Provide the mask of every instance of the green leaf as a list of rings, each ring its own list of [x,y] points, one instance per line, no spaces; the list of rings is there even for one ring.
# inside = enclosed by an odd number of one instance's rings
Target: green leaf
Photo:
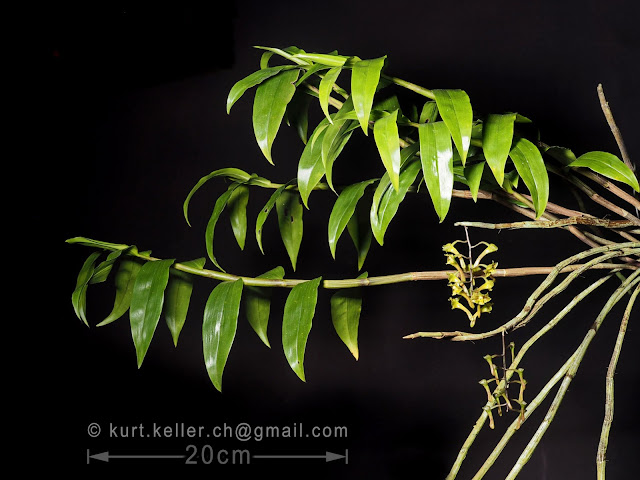
[[[74,237],[69,239],[64,242],[71,244],[76,244],[86,246],[99,248],[111,250],[124,250],[130,247],[129,245],[121,244],[117,244],[95,240],[84,237]]]
[[[313,280],[301,283],[293,287],[287,298],[284,309],[282,328],[282,343],[286,358],[291,368],[301,380],[305,382],[304,363],[304,358],[307,340],[310,332],[317,302],[317,292],[322,277]]]
[[[249,196],[249,187],[245,185],[240,185],[234,189],[229,198],[227,204],[229,207],[230,221],[235,238],[241,250],[244,250],[247,228],[247,207]]]
[[[356,360],[359,360],[358,337],[358,330],[362,304],[361,288],[347,288],[338,290],[331,298],[330,302],[331,306],[331,310],[332,322],[337,333],[340,338],[345,344]],[[367,278],[368,274],[365,272],[356,278],[360,279]]]
[[[113,266],[120,256],[124,253],[128,253],[132,250],[135,250],[137,254],[137,249],[133,246],[132,246],[124,250],[117,250],[109,253],[106,260],[102,262],[96,267],[94,272],[90,280],[89,284],[95,284],[104,282],[108,277],[111,271]]]
[[[89,326],[86,316],[86,292],[90,281],[95,271],[95,263],[101,254],[101,252],[94,252],[84,262],[78,275],[75,288],[72,294],[72,303],[76,316],[88,326]]]
[[[325,174],[329,187],[335,192],[333,184],[332,169],[335,161],[344,148],[351,137],[353,131],[358,125],[357,121],[352,121],[342,119],[335,120],[333,124],[328,126],[324,132],[321,151],[323,165]]]
[[[391,114],[383,117],[376,121],[374,125],[374,139],[383,163],[395,190],[397,191],[399,187],[400,155],[399,136],[397,122],[398,109]]]
[[[310,194],[323,177],[325,173],[324,165],[322,159],[322,144],[326,128],[320,132],[315,141],[309,141],[305,147],[302,154],[298,165],[297,182],[299,192],[305,206],[308,208],[308,201]]]
[[[263,50],[274,53],[295,63],[302,66],[310,65],[310,62],[300,58],[295,57],[297,56],[295,55],[303,51],[294,47],[289,47],[285,50],[271,47],[255,46],[253,47],[255,48]]]
[[[584,167],[589,168],[595,172],[603,175],[607,177],[624,183],[630,186],[636,191],[640,191],[640,187],[637,179],[633,171],[615,155],[605,152],[597,151],[585,153],[567,166],[572,167]]]
[[[261,69],[265,69],[269,68],[269,62],[274,53],[273,52],[265,51],[262,55],[260,61],[260,67]]]
[[[517,187],[519,182],[519,175],[516,169],[506,173],[505,172],[504,180],[502,186],[503,189],[509,193],[513,193]]]
[[[258,144],[261,150],[268,161],[273,164],[271,156],[271,148],[280,126],[286,110],[287,104],[291,101],[296,89],[294,83],[298,77],[299,70],[295,69],[281,72],[265,81],[256,89],[256,93],[254,98],[253,115],[253,123],[254,133]]]
[[[213,252],[213,247],[215,228],[218,220],[221,214],[233,193],[241,184],[237,183],[233,183],[228,188],[217,200],[215,204],[210,218],[205,231],[205,243],[208,256],[217,268],[222,271],[225,271],[219,264]]]
[[[276,189],[258,215],[256,222],[256,239],[260,249],[264,255],[264,250],[262,244],[262,234],[263,226],[268,216],[276,202],[284,190],[295,181],[292,180],[282,185],[277,189]]]
[[[175,346],[177,346],[179,336],[184,325],[186,318],[193,288],[193,277],[186,273],[176,270],[171,270],[169,279],[165,294],[165,299],[164,314],[167,325],[171,333]],[[180,262],[185,266],[202,269],[206,261],[204,257],[192,261]]]
[[[336,201],[332,210],[328,224],[328,239],[331,252],[334,259],[337,242],[339,239],[348,223],[354,214],[357,204],[363,195],[367,187],[376,181],[376,179],[371,179],[348,186],[341,192]]]
[[[319,87],[319,101],[321,108],[325,115],[328,120],[332,123],[328,108],[329,104],[329,98],[333,87],[336,81],[342,70],[342,67],[334,67],[329,70],[324,76],[321,81]]]
[[[563,166],[567,166],[577,159],[574,153],[570,149],[562,147],[556,146],[551,146],[544,149],[543,152],[549,154],[553,158],[560,162]]]
[[[232,87],[228,95],[227,102],[227,113],[229,113],[232,106],[247,90],[259,84],[283,71],[290,70],[297,67],[289,65],[285,65],[265,68],[262,68],[262,60],[261,62],[261,69],[253,73],[239,81]]]
[[[305,145],[307,143],[308,127],[308,113],[312,98],[303,91],[296,91],[292,99],[287,106],[286,113],[287,124],[295,129],[298,135]]]
[[[247,181],[252,177],[246,172],[236,168],[224,168],[222,169],[216,170],[201,178],[191,190],[184,201],[183,208],[183,214],[188,225],[191,226],[188,216],[188,209],[190,201],[193,196],[205,183],[214,178],[219,177],[226,177],[237,182],[243,182]]]
[[[453,187],[453,152],[449,130],[444,122],[419,124],[419,131],[420,153],[423,175],[436,212],[441,222],[445,219],[450,206]]]
[[[369,60],[362,60],[355,63],[352,68],[351,88],[354,107],[358,119],[365,135],[368,135],[368,123],[375,93],[380,79],[380,75],[385,62],[386,56]]]
[[[306,70],[300,78],[296,82],[296,87],[300,86],[305,80],[314,74],[318,73],[320,71],[329,69],[330,67],[325,65],[319,64],[314,64]],[[304,92],[309,96],[308,90]]]
[[[221,391],[222,376],[236,332],[240,304],[243,286],[242,279],[231,282],[222,282],[215,287],[208,298],[205,308],[202,329],[204,360],[209,377],[217,390]]]
[[[245,309],[247,318],[251,326],[256,333],[266,346],[270,348],[267,332],[267,328],[270,314],[271,296],[273,288],[257,287],[245,287],[244,301]],[[283,279],[285,272],[283,268],[279,266],[257,277],[261,279]]]
[[[151,261],[144,264],[139,271],[134,284],[129,312],[132,337],[136,350],[138,369],[141,366],[157,326],[161,314],[164,301],[164,292],[168,284],[170,266],[175,262],[172,258],[167,260]]]
[[[419,119],[419,123],[433,123],[437,120],[438,112],[437,105],[435,101],[427,101],[424,105],[421,112]]]
[[[473,198],[474,202],[477,202],[477,197],[479,189],[483,174],[484,167],[486,162],[481,162],[471,165],[467,165],[464,169],[464,174],[467,180],[467,185],[468,185]]]
[[[370,214],[371,227],[374,236],[380,245],[383,245],[385,233],[391,221],[395,215],[409,188],[413,183],[419,172],[422,164],[416,159],[408,161],[402,166],[399,177],[399,187],[397,191],[392,188],[387,188],[380,200],[379,204],[375,209],[376,197],[374,193],[374,200]]]
[[[295,57],[303,60],[321,64],[328,66],[335,67],[342,67],[348,59],[349,57],[342,56],[338,55],[320,54],[314,53],[303,53],[295,55]]]
[[[507,114],[492,114],[488,115],[484,122],[483,131],[482,146],[485,158],[496,180],[499,184],[503,184],[505,165],[510,152],[513,138],[514,129],[515,113]]]
[[[536,146],[528,140],[523,138],[518,138],[515,142],[510,152],[510,156],[520,176],[529,190],[531,194],[535,209],[536,214],[536,218],[539,218],[545,210],[548,199],[549,191],[549,184],[548,175],[540,152]]]
[[[371,245],[373,235],[370,225],[368,212],[358,204],[354,213],[347,224],[347,229],[350,236],[357,251],[358,263],[358,270],[359,272],[362,268]]]
[[[281,237],[292,264],[293,270],[296,271],[296,266],[297,258],[303,235],[303,207],[298,193],[290,190],[284,190],[276,201],[276,209],[278,216],[278,220]]]
[[[473,112],[468,95],[463,90],[451,89],[437,89],[433,91],[440,116],[447,126],[450,132],[461,158],[463,165],[465,164],[471,137],[473,117]]]
[[[114,279],[116,290],[114,305],[110,314],[101,322],[96,325],[99,327],[109,324],[123,316],[129,309],[135,281],[142,264],[138,261],[130,257],[125,257],[120,262],[119,267]]]

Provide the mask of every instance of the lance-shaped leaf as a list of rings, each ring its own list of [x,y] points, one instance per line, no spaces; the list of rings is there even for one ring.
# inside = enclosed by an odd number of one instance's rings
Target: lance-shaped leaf
[[[453,151],[449,131],[443,122],[435,122],[433,123],[420,124],[419,131],[420,153],[423,175],[436,212],[441,222],[445,219],[450,206],[453,187]]]
[[[300,77],[296,82],[296,87],[300,86],[303,82],[313,75],[323,70],[327,70],[331,67],[324,65],[316,63],[307,69]],[[307,93],[311,91],[304,91],[309,96],[311,96]]]
[[[184,325],[188,311],[190,301],[193,288],[193,281],[192,276],[184,272],[176,270],[171,270],[169,279],[165,294],[164,316],[168,327],[171,333],[175,346],[177,346],[179,336]],[[193,268],[202,269],[205,263],[205,258],[200,258],[192,261],[180,262],[184,265]]]
[[[398,109],[394,112],[381,118],[374,123],[374,139],[383,163],[395,190],[397,191],[399,187],[400,155],[399,136],[397,122]]]
[[[472,199],[476,202],[479,189],[483,174],[484,168],[486,162],[482,162],[471,165],[465,166],[464,171],[465,178],[467,179],[467,184],[469,188],[472,195]]]
[[[232,194],[241,185],[238,183],[233,183],[217,200],[215,204],[210,218],[205,231],[205,243],[208,256],[217,268],[223,271],[225,271],[219,264],[213,252],[215,227],[220,216],[227,204]]]
[[[75,288],[72,294],[72,304],[77,317],[89,326],[86,316],[86,292],[90,281],[95,271],[95,263],[101,253],[99,252],[94,252],[84,262],[78,275]]]
[[[289,65],[281,65],[283,66],[278,66],[262,68],[239,81],[232,87],[228,95],[227,102],[227,113],[229,113],[232,106],[248,89],[260,84],[266,80],[285,70],[289,70],[297,67]],[[261,62],[261,68],[264,61],[265,57],[263,55]],[[272,52],[267,52],[272,55]]]
[[[330,299],[332,322],[337,333],[340,338],[345,344],[356,360],[359,360],[358,337],[358,330],[362,304],[362,300],[361,287],[353,288],[339,289]],[[368,274],[365,272],[356,278],[360,279],[367,278]]]
[[[294,56],[300,59],[317,63],[328,66],[335,67],[340,67],[345,64],[349,57],[337,55],[328,54],[306,53],[300,53]]]
[[[447,126],[462,160],[463,165],[465,164],[469,148],[472,130],[473,112],[468,95],[463,90],[451,89],[437,89],[433,91],[440,116]]]
[[[380,79],[380,75],[385,62],[386,56],[381,58],[366,60],[362,60],[355,63],[352,68],[351,90],[352,92],[351,96],[353,100],[354,108],[361,126],[365,134],[368,135],[368,123],[375,93]]]
[[[132,337],[136,350],[138,369],[141,366],[157,326],[161,314],[164,301],[164,293],[168,283],[170,266],[175,262],[172,258],[167,260],[151,261],[144,264],[138,272],[134,285],[129,312]]]
[[[269,62],[274,53],[273,52],[265,51],[262,55],[260,61],[260,67],[261,69],[265,69],[269,68]]]
[[[329,122],[332,122],[329,112],[328,108],[329,104],[329,98],[335,83],[342,70],[342,67],[334,67],[329,70],[324,76],[321,81],[319,85],[318,91],[319,95],[319,101],[321,108]]]
[[[253,114],[253,123],[254,133],[258,144],[261,150],[268,161],[273,164],[271,156],[271,148],[280,126],[286,110],[287,104],[291,101],[296,89],[294,85],[300,70],[292,70],[284,71],[272,77],[260,84],[256,91],[254,99]]]
[[[216,170],[201,178],[188,194],[183,204],[183,214],[188,225],[191,226],[188,216],[188,209],[190,201],[193,196],[205,183],[214,178],[219,177],[226,177],[237,182],[243,182],[247,181],[252,177],[248,173],[236,168],[226,168],[222,169]]]
[[[245,310],[248,321],[253,329],[266,346],[270,348],[267,332],[267,328],[270,314],[271,296],[273,288],[250,286],[252,287],[245,287],[244,302]],[[285,270],[279,266],[257,277],[261,279],[284,279]]]
[[[288,125],[294,128],[305,145],[307,143],[308,127],[308,113],[312,98],[311,96],[302,91],[296,91],[292,99],[287,106],[286,113],[286,120]]]
[[[135,246],[131,246],[124,250],[117,250],[109,253],[106,260],[102,261],[96,268],[90,280],[89,284],[95,284],[104,282],[108,277],[115,263],[122,254],[126,254],[133,251],[137,254],[137,250]]]
[[[350,236],[357,251],[358,271],[362,269],[364,263],[370,247],[373,235],[371,230],[368,212],[358,204],[355,213],[350,219],[347,225],[347,229]]]
[[[492,114],[488,115],[483,124],[482,137],[482,146],[485,158],[496,180],[499,184],[503,184],[505,166],[512,144],[514,129],[515,113],[507,114]]]
[[[337,242],[339,239],[348,223],[354,214],[357,204],[363,195],[367,187],[376,181],[376,179],[371,179],[348,186],[341,192],[336,201],[332,210],[328,224],[328,239],[331,252],[334,259]]]
[[[296,270],[296,266],[297,258],[303,235],[303,220],[302,218],[304,209],[298,193],[285,189],[276,201],[276,208],[281,238],[288,254],[294,271]]]
[[[549,184],[548,175],[540,152],[536,146],[528,140],[524,138],[520,138],[515,141],[510,153],[510,156],[520,176],[529,190],[531,194],[536,214],[536,218],[539,218],[545,210],[548,199],[549,191]]]
[[[409,188],[413,183],[420,170],[421,166],[420,161],[415,159],[406,162],[401,169],[399,177],[399,187],[397,191],[390,187],[388,187],[382,196],[376,209],[372,207],[370,216],[372,232],[379,244],[383,246],[384,240],[384,236],[391,221],[395,215]]]
[[[438,116],[438,112],[437,105],[435,101],[427,101],[424,105],[421,112],[419,119],[419,123],[432,123],[436,121]]]
[[[567,166],[573,162],[577,159],[573,151],[569,149],[564,147],[555,146],[551,146],[543,149],[543,153],[547,153],[553,158],[560,162],[563,166]]]
[[[296,47],[289,47],[282,49],[271,47],[257,46],[253,46],[255,48],[271,52],[289,60],[299,65],[303,66],[310,65],[309,61],[296,57],[299,53],[304,53],[304,51]]]
[[[120,318],[126,313],[130,306],[133,289],[137,275],[143,264],[131,257],[126,257],[121,260],[116,274],[114,280],[116,291],[114,303],[111,313],[102,321],[96,325],[99,327],[109,324]]]
[[[291,368],[301,380],[305,382],[304,363],[305,351],[308,337],[311,329],[317,301],[317,291],[322,277],[313,280],[301,283],[293,287],[287,298],[284,309],[282,328],[282,343],[286,358]]]
[[[262,233],[264,224],[276,202],[284,190],[295,181],[292,180],[282,185],[276,189],[259,213],[256,222],[256,230],[255,230],[257,242],[262,253],[264,254],[262,243]]]
[[[236,332],[240,303],[242,295],[243,284],[241,279],[231,282],[224,282],[217,285],[210,294],[205,307],[202,330],[204,360],[209,377],[217,390],[221,391],[222,376]]]
[[[320,132],[311,139],[307,144],[304,149],[299,162],[298,167],[297,179],[298,189],[305,206],[308,208],[308,201],[310,194],[325,174],[325,170],[322,158],[322,145],[328,122],[325,118],[326,125],[320,125],[315,129],[321,128]]]
[[[636,191],[640,191],[640,187],[637,179],[633,171],[615,155],[605,152],[597,151],[585,153],[567,166],[572,167],[585,167],[590,169],[609,178],[622,182],[630,186]]]
[[[344,148],[351,137],[353,130],[357,128],[358,122],[342,119],[334,121],[333,125],[329,125],[326,129],[322,141],[322,160],[328,185],[335,193],[332,174],[333,165],[335,161]]]
[[[228,200],[227,205],[229,206],[230,222],[234,236],[241,250],[244,250],[247,228],[247,207],[249,196],[249,187],[245,185],[240,185],[234,189]]]

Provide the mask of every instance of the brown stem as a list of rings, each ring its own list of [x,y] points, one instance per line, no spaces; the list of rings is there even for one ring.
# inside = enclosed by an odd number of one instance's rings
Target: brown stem
[[[597,90],[602,110],[609,126],[613,134],[625,164],[633,171],[635,171],[635,167],[630,159],[621,134],[612,114],[611,109],[605,97],[602,84],[598,84]]]

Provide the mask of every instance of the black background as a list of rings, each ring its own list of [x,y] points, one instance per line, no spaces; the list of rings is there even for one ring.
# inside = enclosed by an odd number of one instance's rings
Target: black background
[[[331,327],[328,292],[321,292],[305,359],[306,383],[300,382],[287,365],[279,339],[279,323],[286,292],[274,295],[269,351],[242,320],[224,374],[222,395],[210,383],[202,360],[200,314],[213,283],[196,281],[189,317],[177,349],[161,322],[141,370],[137,369],[126,317],[108,327],[87,329],[74,316],[69,297],[88,249],[64,244],[66,237],[84,236],[151,249],[157,257],[183,260],[204,256],[203,232],[214,201],[225,187],[216,181],[200,191],[191,204],[192,229],[182,219],[182,200],[197,179],[215,169],[233,166],[282,182],[294,177],[301,146],[293,131],[283,127],[273,147],[276,168],[266,163],[252,137],[250,93],[225,114],[225,98],[233,83],[258,68],[260,54],[252,45],[297,46],[308,51],[332,51],[368,58],[388,55],[388,72],[429,88],[464,88],[477,112],[517,111],[535,120],[546,143],[568,146],[578,153],[594,150],[617,151],[599,107],[595,86],[601,81],[632,156],[638,151],[638,40],[635,9],[630,2],[420,2],[276,3],[247,1],[206,7],[189,1],[150,7],[116,2],[84,8],[59,6],[32,13],[37,19],[37,112],[33,187],[42,194],[39,207],[30,212],[48,240],[48,302],[31,301],[29,329],[43,342],[26,371],[31,397],[41,399],[35,427],[60,466],[86,465],[86,451],[119,454],[177,454],[191,443],[222,449],[248,448],[255,454],[349,452],[349,462],[261,460],[250,467],[201,466],[213,475],[234,475],[274,468],[284,477],[399,478],[410,474],[443,479],[486,399],[477,381],[489,375],[482,355],[500,352],[500,340],[462,344],[400,338],[417,330],[466,329],[465,319],[448,308],[446,283],[432,282],[376,287],[366,291],[360,327],[360,360],[356,363]],[[520,477],[526,479],[592,478],[603,411],[605,373],[623,307],[619,304],[596,338],[552,426]],[[516,220],[514,213],[494,205],[454,199],[449,217],[440,225],[425,195],[408,197],[388,230],[384,248],[374,245],[364,268],[372,275],[444,268],[440,245],[464,235],[452,223],[462,219]],[[229,272],[256,275],[282,264],[291,278],[343,278],[355,275],[354,251],[345,235],[333,262],[326,244],[326,224],[333,200],[330,194],[315,193],[305,214],[305,235],[296,273],[292,273],[272,217],[263,238],[267,256],[261,255],[249,228],[246,251],[240,252],[225,220],[216,232],[216,255]],[[108,439],[107,425],[155,424],[219,425],[246,422],[256,425],[348,426],[347,439],[274,439],[245,443],[216,439]],[[609,478],[632,478],[638,446],[638,331],[632,320],[616,378],[616,412],[609,449]],[[613,280],[590,298],[533,349],[524,362],[530,400],[579,342],[613,287]],[[551,265],[584,247],[566,232],[473,232],[473,239],[497,242],[500,266]],[[381,166],[371,141],[356,133],[335,167],[336,183],[345,183],[380,173]],[[478,329],[490,329],[515,315],[540,278],[498,280],[494,313],[481,319]],[[542,407],[526,425],[486,478],[503,478],[543,415]],[[470,478],[499,438],[499,430],[481,432],[459,477]],[[93,326],[110,311],[113,289],[109,283],[89,288],[87,313]],[[179,466],[180,462],[113,461],[109,466],[93,462],[87,468]],[[574,199],[552,179],[551,200],[574,207]],[[256,188],[250,195],[250,222],[269,194]],[[555,300],[539,314],[533,329],[563,306]],[[91,422],[102,424],[104,433],[95,440],[86,434]],[[509,337],[520,345],[528,330]],[[584,288],[592,274],[577,282]],[[497,421],[502,428],[514,417]]]

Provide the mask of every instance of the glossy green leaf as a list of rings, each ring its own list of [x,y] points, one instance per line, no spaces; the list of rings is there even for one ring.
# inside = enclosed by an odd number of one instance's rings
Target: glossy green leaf
[[[305,382],[304,360],[306,345],[311,328],[317,302],[318,289],[321,279],[320,277],[313,280],[301,283],[293,287],[287,298],[284,309],[282,328],[282,343],[286,358],[291,368],[301,380]]]
[[[438,112],[437,105],[435,101],[427,101],[424,105],[421,112],[419,119],[419,123],[433,123],[437,120]]]
[[[465,166],[464,170],[464,174],[467,180],[467,186],[468,184],[473,199],[476,203],[479,189],[483,174],[484,168],[486,162],[481,162],[471,165]]]
[[[550,146],[552,147],[545,148],[542,152],[549,154],[553,158],[560,162],[563,166],[567,166],[573,162],[577,159],[574,153],[570,149],[562,147],[556,146]]]
[[[303,60],[321,64],[328,66],[335,67],[342,67],[348,59],[348,57],[337,55],[310,53],[309,53],[296,54],[295,57]]]
[[[449,130],[444,122],[419,124],[420,157],[424,179],[440,222],[444,220],[449,210],[453,188],[453,150]]]
[[[205,234],[205,243],[208,256],[217,268],[222,271],[225,271],[219,264],[214,254],[214,240],[215,228],[222,212],[226,206],[232,194],[241,184],[237,183],[233,183],[229,187],[217,200],[215,204],[211,215],[206,227]]]
[[[380,78],[381,72],[384,66],[386,56],[381,58],[366,60],[362,60],[355,63],[352,68],[351,88],[354,107],[358,119],[365,135],[368,135],[368,123],[374,97]]]
[[[267,332],[267,328],[270,314],[271,296],[273,288],[257,287],[245,287],[244,300],[245,310],[248,321],[253,329],[266,346],[270,348]],[[285,272],[283,268],[279,266],[257,277],[261,279],[283,279]]]
[[[176,270],[170,271],[168,284],[165,293],[165,297],[164,314],[167,325],[171,333],[175,346],[177,346],[179,336],[184,325],[187,315],[193,288],[193,279],[192,275]],[[205,263],[205,258],[200,258],[192,261],[180,262],[185,266],[202,269]]]
[[[372,112],[373,111],[392,113],[396,110],[400,111],[401,109],[399,101],[397,95],[393,95],[380,101],[375,103],[372,108]]]
[[[321,81],[318,89],[319,93],[319,101],[321,108],[329,122],[332,122],[329,111],[329,98],[335,83],[342,70],[342,67],[334,67],[329,70],[323,77]]]
[[[261,62],[261,69],[253,73],[239,81],[232,87],[228,95],[226,108],[228,114],[236,101],[249,89],[259,84],[281,72],[286,70],[290,70],[295,67],[290,65],[286,65],[264,68],[262,66],[262,60]]]
[[[328,224],[328,239],[331,252],[334,259],[337,242],[342,234],[349,221],[354,214],[358,202],[363,195],[367,187],[376,181],[376,179],[371,179],[354,184],[347,187],[340,193],[335,203],[330,216]]]
[[[630,186],[636,191],[640,191],[640,187],[637,179],[633,171],[615,155],[606,152],[594,151],[582,155],[568,165],[570,167],[585,167],[614,180],[624,183]]]
[[[274,54],[273,52],[265,51],[262,55],[260,61],[260,67],[261,69],[265,69],[269,68],[269,62],[271,58]]]
[[[95,263],[101,254],[100,252],[94,252],[84,262],[78,275],[75,288],[72,294],[72,303],[76,316],[88,326],[89,326],[86,316],[86,292],[90,281],[95,271]]]
[[[376,121],[374,125],[374,139],[383,163],[395,190],[397,191],[399,187],[400,155],[399,136],[397,122],[398,109],[391,114],[383,117]]]
[[[313,75],[321,71],[331,68],[328,66],[316,63],[307,69],[300,77],[296,82],[296,87],[300,86],[303,82]],[[306,90],[305,93],[309,96],[308,92]]]
[[[358,330],[362,304],[362,297],[361,288],[348,288],[338,290],[330,299],[332,323],[338,335],[348,348],[356,360],[359,360],[358,337]],[[367,278],[367,272],[365,272],[356,278],[360,279]]]
[[[529,190],[531,194],[535,209],[536,214],[536,218],[539,218],[545,210],[548,199],[549,191],[549,184],[548,175],[540,152],[536,146],[528,140],[523,138],[519,138],[515,142],[510,152],[510,156],[517,170],[519,175]]]
[[[303,207],[298,193],[290,190],[284,190],[276,201],[276,208],[281,238],[288,254],[294,271],[296,270],[297,258],[303,235]]]
[[[373,235],[371,230],[369,216],[367,211],[358,204],[354,213],[347,224],[347,229],[350,236],[356,249],[358,265],[358,272],[362,269],[371,245]]]
[[[372,207],[375,203],[375,194],[370,215],[371,226],[373,235],[381,246],[384,242],[384,236],[391,221],[395,215],[409,188],[415,180],[421,168],[421,163],[416,158],[408,161],[402,166],[399,177],[399,187],[397,191],[389,186],[381,197],[379,204],[376,208]]]
[[[264,250],[262,244],[262,234],[263,226],[268,216],[276,202],[282,193],[287,187],[293,183],[293,181],[289,181],[276,189],[269,199],[265,205],[258,214],[256,222],[256,239],[260,249],[264,255]]]
[[[239,311],[243,287],[242,279],[231,282],[223,282],[217,285],[211,293],[205,306],[202,331],[204,360],[209,377],[217,390],[221,392],[222,375],[236,334]]]
[[[249,196],[249,187],[245,185],[240,185],[233,190],[227,202],[229,209],[230,221],[235,238],[241,250],[244,250],[247,228],[247,207]]]
[[[101,283],[107,280],[108,276],[112,270],[113,266],[123,253],[125,254],[130,252],[131,250],[135,250],[137,254],[137,249],[133,246],[132,246],[124,250],[118,250],[110,252],[106,260],[102,261],[95,269],[89,283],[94,284]]]
[[[286,121],[289,126],[293,127],[304,144],[307,144],[308,128],[308,113],[312,98],[311,96],[302,91],[296,91],[292,99],[287,106],[286,113]]]
[[[169,269],[174,262],[173,258],[167,260],[151,261],[144,264],[140,269],[135,279],[129,312],[132,337],[136,350],[138,369],[141,366],[157,326],[162,311],[164,300],[164,294],[169,278]]]
[[[353,130],[358,127],[358,123],[354,121],[339,119],[341,120],[335,120],[333,124],[328,126],[325,131],[322,141],[321,155],[327,182],[330,188],[335,192],[332,173],[334,163],[348,142],[351,137]]]
[[[485,119],[482,134],[482,146],[485,158],[496,180],[499,184],[503,184],[505,165],[510,152],[513,138],[514,129],[515,113],[507,114],[491,114]]]
[[[447,126],[450,132],[461,158],[463,165],[465,164],[469,148],[471,136],[473,119],[473,112],[468,95],[463,90],[449,89],[437,89],[433,91],[440,116]]]
[[[298,77],[299,70],[292,70],[284,71],[264,81],[256,90],[253,109],[253,123],[254,133],[258,144],[261,150],[268,161],[273,164],[271,156],[271,150],[273,142],[277,134],[286,110],[287,105],[291,100],[296,90],[294,83]]]
[[[130,257],[125,257],[120,261],[118,270],[115,275],[114,280],[116,291],[114,303],[112,310],[108,316],[104,320],[97,324],[98,327],[109,324],[123,316],[128,310],[130,306],[133,289],[137,275],[143,264]]]
[[[310,194],[323,177],[325,173],[324,165],[322,159],[322,145],[328,121],[325,119],[326,124],[320,133],[314,138],[308,142],[302,154],[298,165],[297,182],[299,192],[305,206],[308,208],[308,201]]]
[[[94,247],[107,249],[112,250],[123,250],[128,248],[131,246],[124,244],[118,244],[106,242],[95,240],[85,237],[74,237],[66,240],[65,243],[81,245],[90,247]]]
[[[295,56],[303,51],[294,47],[289,47],[285,49],[281,49],[272,47],[254,46],[255,48],[271,52],[289,60],[299,65],[303,66],[310,65],[309,61],[297,57]]]
[[[183,204],[183,214],[188,225],[191,226],[188,216],[188,209],[190,201],[193,196],[205,183],[214,178],[219,177],[225,177],[237,182],[243,182],[248,181],[251,177],[251,175],[244,171],[236,168],[225,168],[216,170],[201,178],[191,190],[187,196]]]
[[[506,173],[505,172],[502,188],[509,193],[513,193],[517,187],[519,182],[519,175],[516,169]]]

